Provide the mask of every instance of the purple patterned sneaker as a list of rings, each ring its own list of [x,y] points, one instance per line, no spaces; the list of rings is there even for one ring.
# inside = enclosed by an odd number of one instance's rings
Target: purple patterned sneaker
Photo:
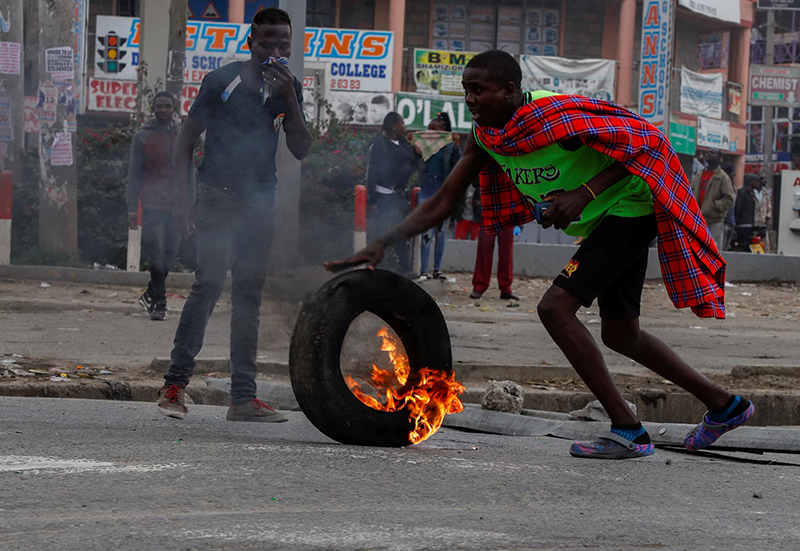
[[[744,424],[753,416],[755,409],[753,404],[749,401],[749,407],[742,413],[725,422],[715,423],[708,418],[708,411],[705,415],[701,423],[690,430],[688,434],[684,437],[684,445],[687,450],[695,451],[709,447],[711,445],[724,434]]]
[[[638,444],[626,439],[621,436],[611,432],[603,432],[599,436],[597,441],[589,442],[574,442],[570,449],[570,454],[574,457],[581,457],[599,459],[625,459],[642,457],[652,455],[655,450],[652,443],[646,444]]]

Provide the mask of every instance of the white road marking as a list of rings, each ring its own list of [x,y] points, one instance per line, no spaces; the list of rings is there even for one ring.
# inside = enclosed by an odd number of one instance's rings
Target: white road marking
[[[83,459],[64,459],[40,456],[25,456],[9,455],[0,457],[0,472],[19,472],[23,471],[36,473],[45,472],[56,472],[65,474],[90,472],[107,474],[112,473],[149,473],[184,467],[185,465],[176,463],[164,464],[139,464],[129,465]]]

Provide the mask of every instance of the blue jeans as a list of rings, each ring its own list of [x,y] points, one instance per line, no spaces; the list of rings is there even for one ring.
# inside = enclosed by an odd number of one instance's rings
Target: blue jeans
[[[437,227],[432,228],[425,232],[421,236],[421,272],[427,272],[429,259],[431,241],[435,241],[434,250],[434,272],[440,271],[445,247],[445,239],[444,222]],[[431,197],[426,197],[420,196],[419,201],[420,205]]]
[[[386,233],[390,228],[404,219],[409,213],[409,201],[405,196],[396,194],[384,194],[376,193],[375,202],[377,213],[373,218],[370,231],[370,241]],[[409,240],[398,241],[392,248],[398,256],[399,265],[397,270],[399,274],[406,275],[411,271],[409,255]]]
[[[232,261],[230,358],[231,364],[231,397],[233,403],[243,403],[256,398],[257,353],[260,305],[272,240],[273,204],[274,193],[259,200],[242,200],[216,188],[202,187],[198,191],[197,221],[196,226],[198,267],[195,273],[196,280],[184,307],[174,341],[170,365],[165,377],[166,384],[186,385],[194,371],[196,356],[201,350],[208,321],[223,290],[229,265]]]
[[[153,304],[166,300],[166,286],[165,282],[169,272],[175,260],[179,240],[179,236],[173,225],[172,211],[144,208],[142,218],[142,244],[150,264],[150,281],[148,287],[148,293],[152,298]]]

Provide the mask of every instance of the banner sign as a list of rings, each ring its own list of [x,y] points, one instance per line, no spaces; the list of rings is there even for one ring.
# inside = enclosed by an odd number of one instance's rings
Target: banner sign
[[[697,146],[715,149],[725,152],[731,151],[730,146],[730,123],[726,121],[698,117],[697,122]]]
[[[352,89],[352,81],[357,81],[358,90],[390,91],[393,67],[393,33],[381,31],[305,28],[305,58],[310,61],[324,61],[331,64],[331,76],[337,79],[337,89]],[[235,24],[212,21],[189,21],[187,25],[186,44],[186,62],[184,77],[185,83],[200,83],[209,72],[221,67],[226,59],[235,58],[248,59],[250,54],[247,44],[250,28],[249,24]],[[102,58],[95,64],[95,76],[102,79],[135,81],[139,60],[140,34],[140,18],[97,16],[97,30],[96,49],[106,52],[112,42],[116,49],[115,56],[120,63],[111,72]]]
[[[800,0],[758,0],[758,9],[796,10],[800,10]]]
[[[615,98],[615,84],[616,60],[593,59],[577,60],[555,57],[550,57],[522,55],[519,60],[522,71],[522,90],[545,90],[572,95],[578,95],[613,102]]]
[[[664,132],[666,128],[669,93],[669,83],[671,70],[673,2],[664,0],[643,0],[643,7],[640,75],[638,101],[641,116]]]
[[[680,112],[716,118],[722,118],[722,98],[723,80],[721,74],[700,74],[681,67]]]
[[[696,135],[697,129],[694,124],[686,124],[695,121],[687,121],[671,115],[670,120],[670,135],[669,139],[676,153],[690,155],[694,155],[696,151]]]
[[[749,83],[750,97],[749,101],[750,105],[784,107],[794,107],[800,97],[800,68],[785,66],[775,66],[751,65]]]
[[[137,83],[115,80],[103,80],[90,78],[88,82],[88,110],[127,113],[132,114],[136,105],[137,89]],[[193,101],[199,93],[200,84],[184,84],[181,96],[180,107],[180,115],[186,115]]]
[[[728,106],[727,108],[728,112],[738,115],[740,115],[741,111],[741,103],[742,93],[741,89],[728,88]]]
[[[326,98],[338,120],[345,124],[380,126],[388,113],[394,109],[392,93],[370,92],[328,92]]]
[[[678,0],[679,5],[684,7],[696,13],[720,20],[737,24],[740,24],[741,19],[740,14],[740,2],[733,0]]]
[[[396,96],[396,111],[403,117],[407,130],[425,130],[432,119],[440,112],[447,112],[450,118],[454,132],[469,132],[472,127],[472,115],[467,109],[463,98],[453,98],[432,96],[428,94],[421,94],[398,92]]]
[[[414,68],[415,82],[418,92],[436,94],[463,95],[463,88],[461,82],[462,75],[465,65],[477,54],[473,53],[452,51],[415,49],[414,54]]]

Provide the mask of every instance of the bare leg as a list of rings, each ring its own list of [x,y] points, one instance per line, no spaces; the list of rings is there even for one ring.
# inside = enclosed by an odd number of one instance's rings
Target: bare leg
[[[684,361],[668,346],[658,338],[640,329],[638,317],[626,319],[602,319],[602,341],[611,349],[639,363],[694,395],[704,403],[709,410],[720,409],[732,395],[695,370]]]
[[[613,424],[636,424],[638,420],[615,385],[607,369],[601,352],[596,342],[584,325],[578,320],[575,314],[581,306],[580,300],[573,294],[556,286],[551,286],[540,301],[538,311],[540,318],[551,337],[565,355],[570,363],[606,410]]]

